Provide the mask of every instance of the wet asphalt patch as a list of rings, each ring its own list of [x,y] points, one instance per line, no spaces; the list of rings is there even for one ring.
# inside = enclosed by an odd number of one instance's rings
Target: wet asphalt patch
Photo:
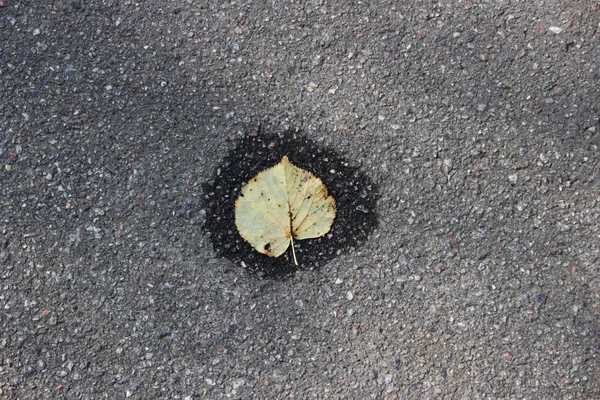
[[[342,253],[363,243],[378,225],[377,210],[378,188],[363,171],[350,160],[345,159],[333,149],[320,146],[317,142],[298,132],[287,132],[279,134],[259,133],[244,136],[231,143],[231,150],[217,167],[211,180],[203,185],[206,216],[205,228],[208,232],[215,252],[219,257],[223,257],[259,276],[270,278],[290,276],[299,268],[308,269],[319,268]],[[295,267],[290,248],[281,257],[273,258],[257,252],[240,236],[235,225],[234,204],[244,184],[261,171],[278,163],[286,155],[294,165],[311,172],[322,180],[336,201],[337,214],[330,232],[323,237],[293,242],[300,266]]]

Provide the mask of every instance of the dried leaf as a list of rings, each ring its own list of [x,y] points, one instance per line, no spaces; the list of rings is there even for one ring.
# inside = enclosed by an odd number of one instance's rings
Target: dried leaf
[[[272,257],[277,257],[283,254],[291,244],[295,262],[298,266],[293,245],[293,238],[298,240],[321,237],[329,232],[336,214],[334,197],[328,195],[328,190],[321,180],[309,172],[294,166],[285,155],[280,163],[259,173],[244,186],[235,204],[235,222],[240,235],[257,251]]]

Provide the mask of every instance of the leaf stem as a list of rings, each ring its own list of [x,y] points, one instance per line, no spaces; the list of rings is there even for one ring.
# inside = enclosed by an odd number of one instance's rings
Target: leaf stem
[[[294,236],[290,235],[291,245],[294,261],[296,266],[298,266],[298,262],[297,261],[295,252],[294,248],[293,237]]]

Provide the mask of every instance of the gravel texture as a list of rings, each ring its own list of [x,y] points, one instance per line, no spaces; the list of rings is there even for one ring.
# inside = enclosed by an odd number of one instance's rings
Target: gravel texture
[[[468,399],[600,399],[600,4],[595,1],[323,1],[32,1],[0,0],[0,398],[5,399],[252,399]],[[240,249],[237,236],[219,230],[209,199],[220,173],[237,174],[227,180],[238,184],[267,161],[252,143],[288,135],[307,145],[289,156],[328,180],[306,149],[342,162],[366,185],[368,204],[338,219],[349,235],[332,232],[332,252],[308,259],[298,270],[275,275],[261,260],[240,266],[253,253],[224,251],[225,246]],[[373,224],[362,231],[356,229],[366,214]],[[311,242],[301,247],[308,257]]]

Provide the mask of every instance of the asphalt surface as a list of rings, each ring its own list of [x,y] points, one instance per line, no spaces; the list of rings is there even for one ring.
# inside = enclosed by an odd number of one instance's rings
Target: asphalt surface
[[[222,398],[441,399],[600,399],[600,136],[600,4],[594,1],[282,1],[223,2],[179,1],[0,1],[0,399],[218,399]],[[228,258],[215,238],[206,188],[213,187],[235,152],[247,162],[257,149],[243,146],[252,135],[302,139],[308,144],[289,158],[306,159],[308,147],[340,156],[336,171],[352,167],[371,188],[364,192],[374,219],[370,230],[344,232],[351,243],[307,258],[297,271],[275,276],[243,266],[243,254]],[[340,226],[351,226],[366,210],[358,205],[339,219]],[[330,239],[342,244],[342,231],[334,229]],[[315,159],[309,169],[328,171]]]

